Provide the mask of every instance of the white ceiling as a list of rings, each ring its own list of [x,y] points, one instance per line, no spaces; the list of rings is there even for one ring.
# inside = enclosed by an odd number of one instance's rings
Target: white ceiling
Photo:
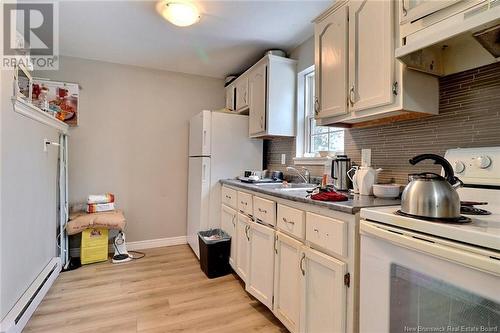
[[[291,50],[313,34],[312,20],[331,4],[331,0],[321,1],[297,0],[299,1],[199,1],[195,2],[203,13],[200,22],[190,27],[180,28],[172,25],[163,19],[156,11],[156,2],[150,1],[61,1],[59,7],[60,29],[60,54],[64,55],[139,66],[222,78],[229,74],[241,72],[261,57],[264,51],[270,48],[279,48]]]

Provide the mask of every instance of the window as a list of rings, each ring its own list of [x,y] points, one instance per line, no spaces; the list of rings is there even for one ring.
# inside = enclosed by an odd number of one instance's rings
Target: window
[[[305,140],[304,155],[314,156],[318,152],[323,150],[339,152],[344,152],[344,129],[325,126],[317,126],[314,117],[315,78],[314,70],[304,75],[304,124],[305,128],[304,132]]]

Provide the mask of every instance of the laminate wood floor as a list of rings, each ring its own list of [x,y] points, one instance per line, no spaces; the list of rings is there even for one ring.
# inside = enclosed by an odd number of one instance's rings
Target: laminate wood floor
[[[85,266],[73,271],[61,273],[25,328],[24,332],[50,333],[111,332],[123,333],[136,332],[146,333],[161,332],[287,332],[283,325],[278,321],[268,309],[244,291],[243,283],[234,276],[230,275],[215,279],[208,279],[200,269],[199,264],[193,253],[187,245],[176,246],[145,250],[146,258],[122,264],[101,263]]]

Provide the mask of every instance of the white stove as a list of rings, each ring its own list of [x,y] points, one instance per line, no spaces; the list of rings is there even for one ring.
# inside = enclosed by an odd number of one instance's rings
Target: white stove
[[[455,149],[447,151],[445,158],[453,165],[455,173],[466,185],[458,191],[462,201],[488,202],[488,204],[475,207],[490,211],[491,215],[463,215],[472,219],[471,223],[453,224],[427,221],[416,218],[397,215],[398,206],[362,209],[360,229],[361,236],[360,251],[360,332],[463,331],[500,331],[500,147],[489,148]]]

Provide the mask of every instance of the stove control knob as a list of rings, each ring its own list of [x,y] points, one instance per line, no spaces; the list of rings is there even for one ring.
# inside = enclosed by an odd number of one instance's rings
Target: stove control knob
[[[465,168],[465,164],[463,162],[459,161],[455,161],[454,164],[454,168],[453,168],[455,173],[459,174],[463,172],[464,172]]]
[[[492,163],[490,158],[487,156],[483,155],[475,158],[475,164],[478,168],[483,169],[484,169],[488,168],[491,164]]]

